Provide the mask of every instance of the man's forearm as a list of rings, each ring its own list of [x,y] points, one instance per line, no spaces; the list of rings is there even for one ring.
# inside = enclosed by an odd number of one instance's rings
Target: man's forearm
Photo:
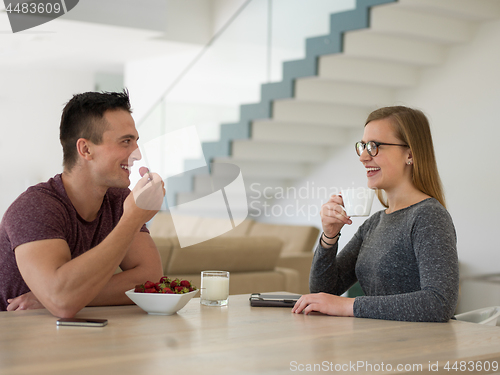
[[[132,269],[118,273],[112,276],[108,282],[95,298],[87,305],[90,306],[122,305],[134,303],[126,296],[125,291],[129,290],[139,283],[143,283],[145,281],[135,282],[138,278],[135,274],[137,274],[136,270]]]
[[[135,236],[120,266],[123,271],[119,273],[114,274],[106,285],[102,289],[98,295],[88,304],[93,306],[104,305],[111,305],[130,304],[131,300],[125,295],[125,291],[130,289],[149,280],[155,282],[160,279],[163,274],[161,259],[155,244],[148,232],[138,232]]]
[[[145,269],[145,267],[137,267],[137,268],[126,270],[116,274],[115,273],[100,292],[87,306],[125,305],[134,303],[126,296],[125,292],[130,289],[135,287],[135,285],[141,284],[148,280],[157,282],[160,278],[162,273],[155,272]]]

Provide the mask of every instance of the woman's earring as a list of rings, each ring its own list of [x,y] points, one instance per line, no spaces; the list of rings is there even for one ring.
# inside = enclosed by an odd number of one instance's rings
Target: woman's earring
[[[408,161],[407,164],[410,165],[412,164],[412,161]]]

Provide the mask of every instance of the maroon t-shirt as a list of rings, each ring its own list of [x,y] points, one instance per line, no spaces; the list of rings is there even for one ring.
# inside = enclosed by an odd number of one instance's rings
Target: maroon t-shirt
[[[110,188],[105,195],[101,208],[95,220],[88,222],[81,218],[73,206],[64,188],[60,173],[48,181],[31,187],[17,198],[5,213],[0,226],[0,310],[5,310],[8,304],[7,299],[21,295],[30,291],[19,272],[15,258],[14,250],[19,245],[30,242],[48,239],[64,239],[70,248],[72,259],[94,247],[104,240],[117,224],[123,213],[123,202],[130,192],[129,189]],[[140,230],[148,232],[145,226]],[[42,251],[50,251],[49,247]]]

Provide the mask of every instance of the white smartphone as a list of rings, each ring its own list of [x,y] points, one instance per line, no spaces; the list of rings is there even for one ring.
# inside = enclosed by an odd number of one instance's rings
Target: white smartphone
[[[94,319],[74,318],[62,318],[57,320],[57,326],[74,326],[97,327],[102,327],[106,325],[107,325],[107,319]]]

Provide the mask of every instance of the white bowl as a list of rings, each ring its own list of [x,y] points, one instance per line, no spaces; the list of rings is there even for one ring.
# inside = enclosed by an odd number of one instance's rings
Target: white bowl
[[[189,300],[195,296],[198,290],[182,294],[147,293],[135,293],[133,288],[125,292],[125,293],[132,301],[149,314],[162,315],[172,315],[184,307],[189,301]]]

